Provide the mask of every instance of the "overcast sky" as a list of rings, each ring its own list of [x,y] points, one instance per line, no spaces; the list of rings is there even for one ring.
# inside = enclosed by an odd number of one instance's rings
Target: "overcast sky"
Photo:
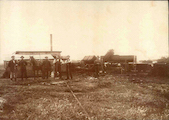
[[[168,1],[156,1],[152,2],[148,1],[139,1],[135,2],[131,1],[122,2],[114,1],[94,1],[90,2],[86,1],[81,2],[73,1],[44,1],[46,2],[38,1],[16,1],[8,2],[0,1],[0,64],[6,59],[10,59],[11,54],[16,51],[41,50],[50,50],[50,34],[53,34],[53,50],[62,51],[62,55],[70,55],[71,59],[82,59],[86,55],[105,55],[109,49],[114,49],[115,54],[124,55],[137,55],[138,60],[147,59],[156,59],[168,55]]]

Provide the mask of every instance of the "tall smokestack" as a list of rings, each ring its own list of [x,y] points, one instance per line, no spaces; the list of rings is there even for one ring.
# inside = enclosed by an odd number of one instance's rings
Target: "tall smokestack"
[[[50,34],[50,40],[51,50],[52,52],[52,34]]]

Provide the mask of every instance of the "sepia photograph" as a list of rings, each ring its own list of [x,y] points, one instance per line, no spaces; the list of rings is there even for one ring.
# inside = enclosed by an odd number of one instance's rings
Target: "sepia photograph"
[[[66,1],[44,0],[46,1],[30,0],[26,1],[14,0],[10,1],[2,0],[0,3],[0,120],[169,120],[169,68],[168,17],[169,13],[168,5],[168,1],[87,1]]]

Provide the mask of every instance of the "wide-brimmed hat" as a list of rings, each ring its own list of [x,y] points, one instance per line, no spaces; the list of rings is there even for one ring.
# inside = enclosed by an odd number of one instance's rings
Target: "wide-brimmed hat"
[[[24,58],[24,56],[19,57],[22,58]]]

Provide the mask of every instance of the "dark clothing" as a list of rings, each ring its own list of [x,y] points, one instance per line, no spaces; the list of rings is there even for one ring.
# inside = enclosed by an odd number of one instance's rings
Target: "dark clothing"
[[[70,76],[71,79],[73,79],[72,74],[72,64],[71,63],[67,63],[66,74],[67,72],[67,78],[68,80]]]
[[[46,70],[43,70],[42,73],[43,74],[42,77],[44,80],[46,78],[47,80],[50,74],[50,71]]]
[[[44,60],[42,64],[44,70],[45,69],[49,71],[51,70],[51,64],[49,60]]]
[[[59,70],[59,62],[58,60],[55,64],[55,71],[58,72]]]
[[[9,67],[11,72],[15,72],[13,71],[17,70],[17,61],[15,60],[10,60],[8,66]]]
[[[17,78],[17,61],[15,60],[10,60],[8,66],[10,69],[10,76],[11,80],[14,79],[16,80]]]
[[[50,75],[51,68],[51,64],[49,60],[44,60],[42,64],[42,72],[43,76],[42,74],[43,78],[47,78],[47,80],[49,75]]]
[[[61,63],[59,59],[58,66],[59,78],[62,79],[61,67]]]
[[[27,63],[25,60],[21,60],[19,63],[20,69],[24,69],[25,71]]]
[[[21,69],[21,77],[23,81],[24,75],[27,80],[27,73],[26,69]]]
[[[64,79],[62,77],[66,75],[67,75],[67,64],[65,63],[61,64],[61,62],[59,66],[60,66],[60,71],[59,75],[60,73],[59,77],[60,79]]]
[[[21,77],[23,81],[24,75],[27,80],[27,73],[26,68],[27,62],[25,60],[21,60],[19,63],[20,68],[21,72]]]

